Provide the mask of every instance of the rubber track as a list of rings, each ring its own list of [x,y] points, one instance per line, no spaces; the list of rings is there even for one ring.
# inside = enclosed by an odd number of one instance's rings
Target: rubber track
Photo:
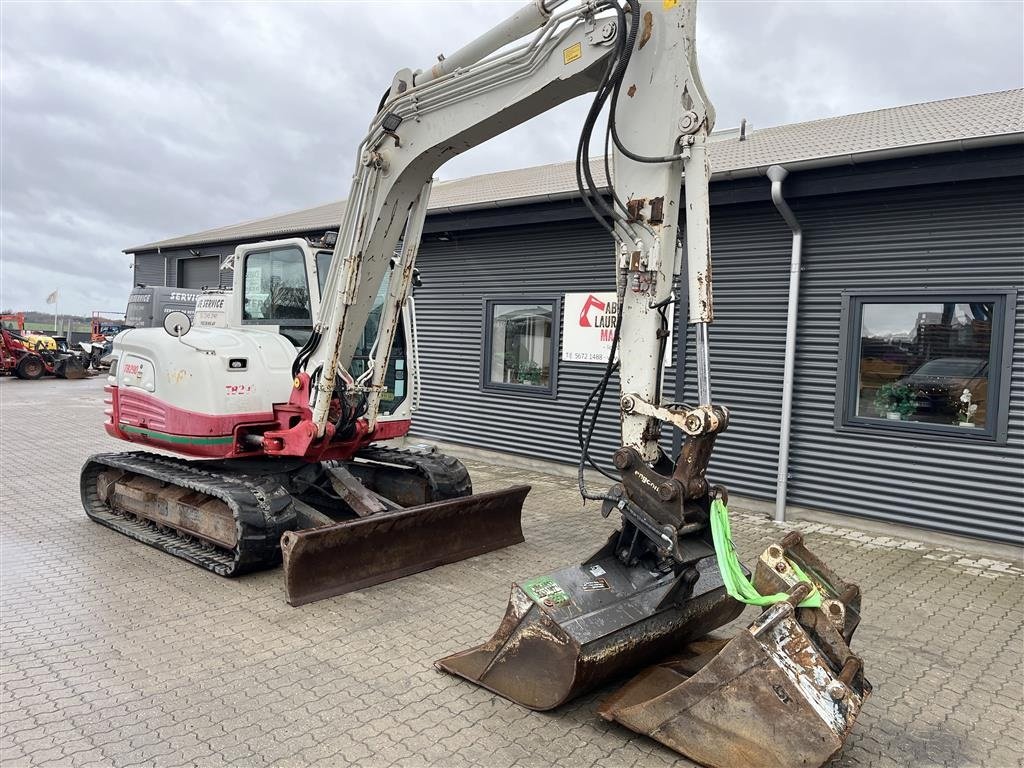
[[[402,466],[413,469],[427,480],[431,488],[432,496],[428,501],[439,501],[472,495],[472,485],[469,473],[465,466],[456,458],[442,453],[388,448],[377,445],[371,445],[358,451],[357,458],[372,462]]]
[[[281,561],[280,538],[283,532],[295,528],[296,522],[287,491],[272,479],[215,472],[203,468],[203,462],[191,461],[142,452],[94,455],[88,459],[81,473],[81,494],[86,513],[93,520],[116,531],[223,576],[232,576],[273,567]],[[96,477],[106,468],[126,471],[206,494],[224,501],[232,511],[237,526],[238,543],[233,551],[218,548],[187,535],[179,534],[170,529],[161,530],[154,523],[118,513],[99,498]]]
[[[291,498],[286,489],[272,479],[212,471],[203,467],[206,462],[181,459],[143,452],[94,455],[87,460],[81,475],[81,496],[86,513],[92,520],[127,536],[223,576],[233,576],[274,567],[281,562],[280,534],[296,527],[295,514],[290,505]],[[121,514],[99,499],[96,478],[106,468],[126,471],[197,491],[225,502],[232,511],[236,524],[239,543],[232,552],[168,528],[161,529],[151,521]],[[464,497],[473,493],[468,471],[458,459],[444,454],[401,450],[372,445],[359,451],[358,457],[367,461],[409,467],[425,478],[431,487],[432,501]]]

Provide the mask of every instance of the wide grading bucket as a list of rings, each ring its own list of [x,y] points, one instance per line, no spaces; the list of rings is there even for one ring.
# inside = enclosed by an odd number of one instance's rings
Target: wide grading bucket
[[[677,650],[682,643],[702,636],[739,616],[744,606],[727,595],[714,556],[697,560],[693,571],[688,574],[656,573],[641,567],[622,566],[610,545],[585,563],[513,585],[505,616],[493,637],[481,645],[436,661],[437,668],[467,679],[527,707],[538,710],[549,710],[607,681]],[[683,593],[692,578],[696,577],[688,597]]]
[[[531,487],[522,485],[499,491],[479,494],[373,514],[364,518],[284,533],[281,538],[286,594],[289,604],[296,606],[338,595],[523,542],[521,523],[522,506]]]
[[[803,546],[802,538],[791,533],[779,544],[768,548],[759,560],[754,581],[762,595],[788,591],[791,599],[769,606],[749,627],[730,640],[709,638],[682,649],[680,653],[641,673],[600,705],[599,715],[657,740],[698,763],[715,768],[781,768],[822,765],[841,748],[872,688],[864,677],[860,658],[851,653],[847,642],[859,620],[860,592],[856,586],[845,582]],[[821,608],[795,608],[810,589],[793,576],[795,562],[822,595]]]

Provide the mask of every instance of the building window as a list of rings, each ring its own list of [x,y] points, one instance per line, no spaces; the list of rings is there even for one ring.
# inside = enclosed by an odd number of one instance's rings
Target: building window
[[[911,431],[975,439],[1005,439],[1009,370],[1015,300],[1015,291],[955,292],[924,292],[918,293],[844,293],[843,322],[845,334],[838,391],[837,426]]]
[[[247,322],[292,325],[309,325],[311,321],[310,298],[306,275],[305,257],[300,249],[292,247],[249,253],[245,258],[243,320]]]
[[[484,324],[485,334],[482,367],[482,388],[554,395],[557,376],[556,362],[559,333],[560,302],[558,298],[513,297],[484,300]]]

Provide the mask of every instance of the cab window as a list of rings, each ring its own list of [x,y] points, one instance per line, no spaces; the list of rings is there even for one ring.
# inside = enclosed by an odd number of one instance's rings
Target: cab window
[[[312,324],[309,292],[303,252],[298,248],[281,248],[248,254],[245,259],[243,321],[252,323],[297,324]]]
[[[333,254],[333,251],[319,251],[316,256],[316,263],[318,280],[320,297],[322,303],[324,300],[324,290]]]

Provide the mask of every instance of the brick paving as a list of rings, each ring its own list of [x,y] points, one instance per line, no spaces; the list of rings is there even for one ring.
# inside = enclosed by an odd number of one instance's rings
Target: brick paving
[[[579,502],[572,480],[471,462],[476,488],[486,490],[524,481],[534,484],[524,512],[525,544],[298,609],[286,605],[279,570],[227,581],[87,521],[79,502],[77,473],[87,454],[119,449],[102,431],[101,379],[78,381],[0,381],[0,512],[2,524],[2,626],[0,630],[0,759],[5,766],[243,765],[636,766],[690,765],[668,749],[595,716],[600,690],[552,713],[532,713],[432,667],[434,659],[489,638],[503,612],[510,582],[563,566],[596,550],[613,525]],[[865,592],[863,620],[855,641],[875,690],[835,766],[1019,766],[1024,749],[1022,713],[1024,578],[1019,564],[971,553],[970,543],[954,549],[815,523],[797,523],[812,547]],[[746,563],[782,532],[773,523],[736,508],[733,536]]]

